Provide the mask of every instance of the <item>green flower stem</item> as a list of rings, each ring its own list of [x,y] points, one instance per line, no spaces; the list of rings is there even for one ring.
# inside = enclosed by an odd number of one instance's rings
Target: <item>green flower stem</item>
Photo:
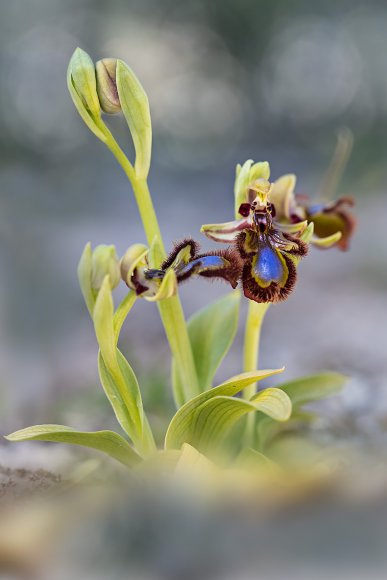
[[[157,303],[162,321],[171,351],[179,370],[185,390],[185,399],[189,400],[200,393],[199,385],[183,310],[179,297],[175,296]],[[164,257],[166,255],[159,226],[147,182],[137,178],[133,167],[122,150],[112,136],[108,137],[106,144],[125,172],[132,186],[147,240],[150,247],[156,237]]]
[[[245,330],[244,349],[244,372],[254,371],[258,369],[259,348],[262,324],[263,320],[270,303],[257,303],[253,301],[249,301],[248,311]],[[248,447],[252,446],[254,442],[255,414],[250,412],[247,417],[245,436],[245,442]],[[248,400],[256,393],[256,383],[254,383],[243,390],[243,397]]]

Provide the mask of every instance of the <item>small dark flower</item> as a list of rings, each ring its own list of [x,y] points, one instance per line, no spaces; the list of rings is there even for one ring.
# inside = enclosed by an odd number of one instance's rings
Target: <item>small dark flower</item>
[[[294,193],[296,181],[295,176],[290,174],[281,177],[273,183],[269,198],[276,208],[276,219],[281,225],[292,224],[296,225],[306,222],[314,224],[314,233],[310,241],[313,245],[323,248],[328,248],[336,245],[339,249],[346,250],[349,246],[349,240],[352,235],[356,225],[356,220],[348,208],[354,207],[354,200],[347,196],[331,202],[311,202],[309,196]]]
[[[299,206],[303,208],[306,219],[314,224],[314,235],[320,240],[329,238],[339,232],[341,236],[336,243],[337,247],[344,251],[349,248],[349,241],[356,227],[356,219],[348,209],[355,205],[353,198],[348,196],[339,198],[338,200],[328,203],[310,203],[306,196],[296,196],[296,200]]]

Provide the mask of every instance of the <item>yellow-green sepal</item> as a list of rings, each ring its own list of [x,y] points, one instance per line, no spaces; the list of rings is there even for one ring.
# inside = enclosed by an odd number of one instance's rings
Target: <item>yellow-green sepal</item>
[[[277,179],[272,185],[269,196],[269,201],[275,206],[276,216],[278,220],[286,219],[287,221],[290,217],[290,210],[293,203],[294,205],[294,192],[296,184],[296,176],[293,174],[286,174]]]
[[[314,245],[318,247],[327,248],[334,246],[342,237],[342,233],[343,232],[339,231],[334,234],[321,238],[315,235],[312,236],[310,242]]]
[[[243,165],[238,164],[236,167],[236,174],[234,186],[235,212],[235,216],[236,218],[240,217],[239,210],[241,204],[247,202],[248,185],[258,179],[263,179],[268,180],[270,176],[270,166],[268,162],[258,162],[254,164],[252,159],[246,161]]]

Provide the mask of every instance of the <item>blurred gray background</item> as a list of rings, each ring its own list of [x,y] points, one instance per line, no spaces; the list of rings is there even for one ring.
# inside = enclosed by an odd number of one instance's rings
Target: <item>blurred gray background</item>
[[[0,409],[1,433],[33,423],[61,422],[84,428],[114,427],[114,420],[98,382],[96,366],[97,347],[77,283],[76,268],[84,243],[115,243],[120,254],[132,243],[145,241],[130,188],[119,166],[100,142],[86,129],[74,108],[66,88],[66,66],[76,45],[86,49],[95,60],[110,56],[123,58],[137,73],[149,96],[153,120],[154,144],[150,185],[167,245],[189,234],[201,240],[200,224],[232,219],[234,166],[248,158],[271,161],[273,179],[288,171],[298,174],[298,192],[317,193],[335,146],[337,130],[346,125],[353,131],[356,144],[339,192],[356,196],[359,225],[349,253],[313,250],[300,268],[298,288],[286,303],[271,308],[265,323],[261,360],[262,367],[286,365],[286,378],[323,369],[340,370],[353,378],[345,393],[330,406],[351,432],[353,420],[365,433],[385,423],[387,360],[386,240],[387,68],[387,4],[382,1],[338,0],[334,2],[298,0],[201,0],[182,2],[175,0],[83,0],[15,0],[0,3]],[[139,377],[154,426],[162,431],[165,409],[172,409],[168,380],[168,350],[155,306],[139,300],[125,327],[123,348]],[[227,286],[199,280],[181,289],[187,316],[227,290]],[[241,371],[242,327],[235,345],[219,374],[219,379]],[[120,117],[110,120],[114,131],[129,153],[131,147],[125,123]],[[204,249],[212,245],[202,238]]]

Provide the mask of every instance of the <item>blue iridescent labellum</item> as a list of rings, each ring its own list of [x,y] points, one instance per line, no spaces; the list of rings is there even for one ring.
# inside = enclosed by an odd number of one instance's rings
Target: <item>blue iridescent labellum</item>
[[[269,284],[272,282],[276,282],[280,283],[284,277],[284,268],[283,259],[282,262],[278,251],[269,246],[264,246],[257,254],[253,260],[253,275],[262,281],[262,284]]]

